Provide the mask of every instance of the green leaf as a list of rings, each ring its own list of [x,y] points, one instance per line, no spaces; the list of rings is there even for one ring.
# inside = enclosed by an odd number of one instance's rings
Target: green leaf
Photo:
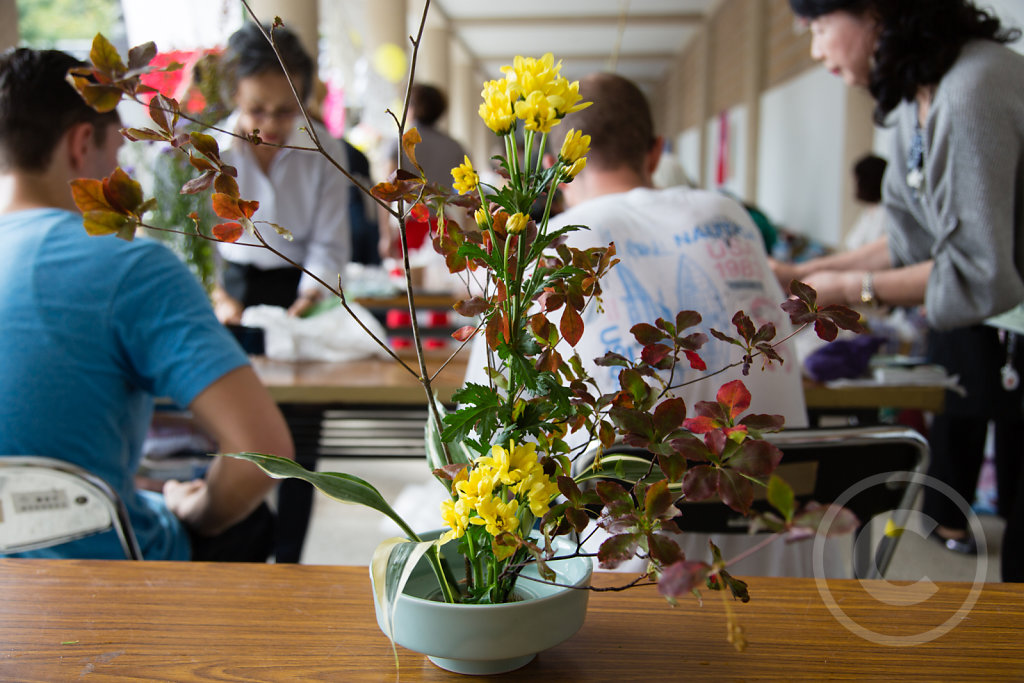
[[[100,33],[97,33],[93,40],[90,53],[90,61],[99,69],[106,72],[117,73],[122,73],[127,70],[117,50],[109,40]]]
[[[425,446],[427,463],[431,471],[445,467],[448,463],[445,458],[441,431],[435,420],[431,414],[425,425]],[[473,459],[471,452],[462,439],[448,443],[449,454],[452,459],[452,464],[470,464]],[[439,402],[438,407],[442,420],[448,414]]]
[[[793,515],[795,511],[795,496],[792,488],[787,482],[777,475],[773,474],[768,481],[767,490],[767,499],[772,506],[781,514],[787,523],[792,521]]]
[[[599,466],[594,466],[574,478],[578,482],[596,479],[617,479],[633,484],[637,483],[647,475],[651,468],[651,462],[649,458],[621,453],[603,455],[599,462]]]
[[[393,620],[398,598],[401,594],[420,558],[435,545],[437,541],[411,542],[406,538],[394,537],[384,541],[376,548],[370,565],[372,585],[378,605],[384,616],[384,632],[391,642],[397,671],[398,665],[398,656],[393,637]]]
[[[329,497],[340,502],[359,504],[378,511],[396,522],[400,528],[412,538],[417,538],[404,519],[393,510],[377,489],[361,478],[349,474],[329,472],[322,473],[308,470],[293,460],[271,455],[247,452],[222,454],[223,455],[253,462],[273,478],[292,478],[307,481],[320,491]]]
[[[110,211],[89,211],[83,214],[83,224],[87,233],[92,236],[96,236],[114,234],[122,235],[127,227],[133,223],[129,218],[121,214]]]

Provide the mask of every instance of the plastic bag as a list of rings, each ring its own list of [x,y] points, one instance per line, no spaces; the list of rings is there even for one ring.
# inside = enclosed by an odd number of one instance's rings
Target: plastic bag
[[[242,325],[263,328],[265,332],[265,353],[268,358],[286,361],[318,361],[341,362],[382,355],[383,351],[345,309],[338,305],[306,318],[289,316],[283,307],[260,305],[246,308],[242,317]],[[383,326],[367,309],[354,303],[348,303],[354,314],[382,341],[386,339],[386,332]]]

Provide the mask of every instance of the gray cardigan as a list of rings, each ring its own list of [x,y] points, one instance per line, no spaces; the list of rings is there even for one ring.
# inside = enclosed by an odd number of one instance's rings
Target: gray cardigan
[[[903,102],[896,110],[895,144],[883,184],[891,255],[895,266],[935,259],[924,299],[928,321],[935,329],[948,329],[975,324],[1024,302],[1024,56],[990,40],[969,42],[938,85],[923,132],[924,150],[924,185],[917,193],[907,184],[908,156],[917,121],[916,102]]]

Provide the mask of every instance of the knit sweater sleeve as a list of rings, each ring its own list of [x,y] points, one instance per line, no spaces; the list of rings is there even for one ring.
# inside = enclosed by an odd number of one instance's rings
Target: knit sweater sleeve
[[[1024,59],[999,59],[1004,48],[991,44],[976,52],[967,45],[960,61],[942,81],[925,131],[927,151],[925,161],[926,190],[921,197],[921,209],[934,238],[930,253],[934,262],[924,300],[930,324],[941,330],[976,323],[1024,301],[1024,281],[1015,259],[1016,235],[1024,226],[1019,225],[1024,208],[1019,204],[1023,155],[1021,121],[1024,117],[1024,100],[1019,93],[1024,71]]]

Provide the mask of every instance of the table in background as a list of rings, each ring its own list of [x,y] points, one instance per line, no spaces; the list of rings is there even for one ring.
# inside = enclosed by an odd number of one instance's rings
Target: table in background
[[[0,671],[5,680],[50,681],[85,678],[193,681],[397,680],[390,644],[376,624],[366,567],[50,560],[0,560],[0,591],[4,595],[0,615]],[[976,605],[955,628],[927,643],[902,648],[878,645],[856,636],[839,623],[827,609],[812,579],[750,578],[751,603],[731,603],[747,633],[749,648],[741,654],[726,642],[724,608],[717,595],[706,591],[703,607],[690,597],[671,609],[652,587],[592,594],[585,624],[577,635],[500,680],[559,681],[746,680],[910,679],[919,680],[1021,680],[1024,676],[1024,584],[985,584]],[[936,596],[917,606],[878,603],[855,581],[829,581],[833,597],[862,626],[893,635],[919,634],[939,625],[956,612],[972,586],[940,582]],[[436,668],[421,655],[399,648],[400,681],[474,681]],[[621,584],[624,575],[596,574],[596,585]],[[886,584],[868,581],[876,592]]]

